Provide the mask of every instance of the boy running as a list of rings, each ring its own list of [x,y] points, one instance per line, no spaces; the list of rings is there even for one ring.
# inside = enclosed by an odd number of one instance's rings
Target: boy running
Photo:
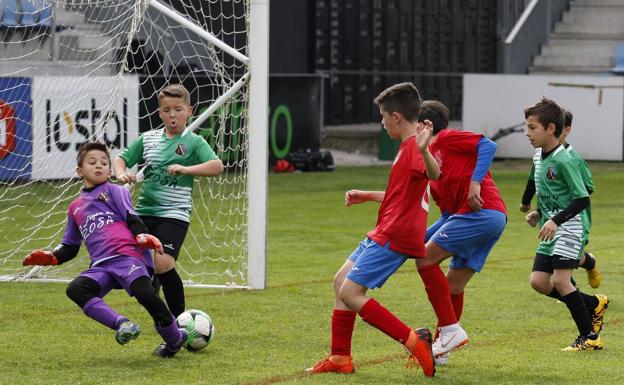
[[[585,294],[576,288],[571,281],[573,270],[578,268],[581,254],[589,235],[590,223],[586,209],[590,204],[589,195],[576,161],[559,141],[564,126],[564,113],[560,106],[553,101],[545,97],[533,106],[525,108],[524,112],[527,125],[526,134],[530,142],[536,149],[533,160],[535,185],[536,189],[539,214],[535,212],[527,215],[527,222],[533,226],[539,221],[541,227],[538,236],[540,240],[537,250],[530,279],[531,286],[538,292],[561,301],[566,304],[580,334],[564,351],[599,350],[603,348],[603,343],[596,330],[596,323],[590,316],[590,310],[595,312],[600,304],[597,297]],[[600,328],[602,325],[602,317],[600,317]]]
[[[365,321],[403,345],[409,357],[419,362],[425,375],[431,377],[435,375],[435,365],[431,349],[431,333],[425,328],[413,330],[373,298],[366,296],[367,290],[382,287],[386,280],[409,258],[421,258],[425,256],[424,239],[427,220],[429,179],[437,179],[440,170],[428,149],[432,129],[431,122],[421,123],[417,121],[421,104],[420,94],[412,83],[401,83],[390,87],[379,94],[375,100],[382,116],[382,123],[391,138],[402,140],[391,170],[386,191],[371,191],[349,190],[344,197],[346,206],[372,201],[381,202],[376,226],[359,245],[338,271],[334,279],[334,303],[331,325],[331,354],[306,371],[313,373],[324,373],[328,372],[351,373],[355,370],[351,354],[351,343],[356,313]]]
[[[79,196],[69,205],[67,226],[60,246],[53,251],[35,250],[24,259],[23,265],[57,265],[67,262],[76,256],[83,240],[89,252],[91,260],[90,268],[83,272],[68,285],[66,292],[69,298],[82,308],[85,314],[100,323],[116,331],[116,341],[122,345],[139,336],[140,332],[139,326],[110,308],[102,299],[112,289],[123,288],[141,304],[151,315],[157,331],[166,342],[156,348],[154,354],[161,357],[173,357],[187,338],[187,331],[178,329],[174,318],[163,301],[154,293],[150,281],[153,270],[152,258],[147,248],[151,248],[162,254],[162,246],[156,237],[148,234],[144,224],[133,209],[129,192],[122,187],[107,182],[110,175],[110,156],[106,145],[98,142],[87,142],[80,149],[77,156],[77,172],[84,182],[84,187]]]
[[[468,342],[467,334],[458,324],[463,308],[465,287],[474,274],[481,271],[491,250],[502,234],[507,222],[505,205],[489,171],[496,149],[495,143],[479,134],[447,128],[449,112],[446,106],[437,100],[424,101],[419,121],[430,120],[433,124],[433,139],[430,150],[440,166],[441,174],[439,179],[431,182],[432,196],[440,208],[441,216],[426,232],[426,258],[416,260],[417,268],[438,319],[436,335],[440,333],[432,345],[437,364],[446,364],[448,357],[447,352]],[[451,256],[449,269],[445,277],[438,264]]]
[[[564,127],[560,136],[559,141],[574,159],[577,163],[587,191],[591,195],[594,190],[594,185],[590,168],[586,161],[582,157],[567,141],[567,137],[571,131],[573,116],[569,110],[565,110],[564,115],[565,120]],[[594,255],[584,250],[580,260],[579,266],[586,270],[589,285],[593,288],[599,287],[602,280],[602,275],[596,264],[596,259]],[[521,212],[526,213],[530,211],[531,207],[531,201],[535,193],[534,167],[532,166],[522,198],[522,203],[520,207]],[[590,223],[591,223],[591,205],[586,209]],[[606,298],[600,298],[604,302]]]
[[[167,304],[176,318],[185,310],[184,286],[175,265],[189,226],[192,203],[192,194],[195,176],[217,176],[223,172],[223,164],[210,147],[204,138],[188,130],[186,124],[192,113],[189,92],[180,84],[172,84],[165,87],[159,94],[159,116],[164,124],[164,128],[146,132],[133,142],[114,161],[115,173],[120,183],[133,183],[137,181],[136,176],[126,169],[140,163],[145,163],[144,180],[140,193],[137,211],[152,235],[156,236],[163,244],[164,254],[155,256],[155,264],[156,276],[161,283]]]

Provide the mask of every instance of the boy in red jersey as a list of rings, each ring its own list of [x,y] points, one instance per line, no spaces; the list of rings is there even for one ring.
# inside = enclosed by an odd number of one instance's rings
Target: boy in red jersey
[[[409,258],[421,258],[425,256],[424,239],[427,221],[429,180],[438,178],[439,168],[428,149],[432,129],[431,122],[418,123],[421,101],[417,88],[411,83],[401,83],[390,87],[379,94],[375,100],[382,116],[382,123],[391,138],[402,140],[390,173],[386,191],[371,191],[349,190],[344,197],[346,206],[372,201],[381,202],[376,227],[371,231],[337,272],[333,283],[335,296],[332,320],[331,354],[306,371],[313,373],[337,372],[350,373],[354,371],[351,354],[351,341],[356,313],[366,322],[380,330],[403,345],[409,355],[408,359],[418,360],[426,376],[435,376],[435,364],[431,349],[431,333],[425,328],[413,330],[374,299],[366,296],[368,289],[380,288],[391,275]]]
[[[426,232],[426,258],[416,260],[417,268],[438,319],[437,331],[439,335],[432,346],[437,364],[445,364],[450,350],[468,342],[467,334],[458,324],[463,308],[464,288],[475,272],[481,272],[490,251],[501,235],[507,222],[505,205],[488,170],[496,150],[496,144],[481,135],[466,131],[447,129],[449,111],[440,101],[431,100],[423,102],[419,121],[430,120],[433,124],[433,140],[429,149],[442,169],[440,179],[431,182],[432,195],[440,208],[441,216]],[[440,262],[451,257],[450,267],[445,277],[439,266]]]

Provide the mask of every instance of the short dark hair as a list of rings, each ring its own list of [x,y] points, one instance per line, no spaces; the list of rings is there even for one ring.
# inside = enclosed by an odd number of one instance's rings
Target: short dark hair
[[[573,118],[573,114],[568,110],[565,110],[564,113],[564,127],[571,127]]]
[[[417,121],[419,115],[422,102],[419,91],[413,83],[409,82],[404,82],[389,87],[383,91],[374,99],[374,103],[378,105],[383,110],[389,113],[399,112],[406,120],[413,122]]]
[[[420,123],[426,120],[430,120],[433,125],[433,135],[435,135],[443,129],[448,127],[449,114],[449,110],[444,104],[437,100],[425,100],[422,104],[421,111],[418,119]]]
[[[186,104],[190,106],[191,104],[189,91],[181,84],[169,84],[160,91],[158,96],[159,106],[161,101],[164,97],[170,97],[179,98],[183,99]]]
[[[108,148],[106,144],[100,142],[94,141],[90,141],[83,143],[79,149],[76,160],[77,160],[77,166],[81,168],[85,157],[88,152],[94,150],[98,150],[103,152],[107,155],[109,162],[110,166],[110,153]]]
[[[564,121],[564,110],[554,101],[543,96],[542,99],[534,105],[524,109],[525,120],[530,116],[535,116],[545,129],[552,122],[555,126],[555,137],[559,137],[563,129]]]

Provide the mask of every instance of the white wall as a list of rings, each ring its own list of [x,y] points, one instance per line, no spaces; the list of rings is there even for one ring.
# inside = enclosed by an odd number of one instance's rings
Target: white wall
[[[540,75],[466,74],[463,80],[463,112],[462,117],[463,129],[482,133],[489,138],[500,129],[524,122],[523,108],[532,105],[543,96],[547,96],[572,112],[574,116],[571,133],[568,140],[587,160],[624,160],[623,147],[624,125],[624,78],[608,76],[562,76]],[[498,140],[497,157],[518,158],[530,158],[534,151],[523,132],[518,132]],[[602,97],[599,101],[599,85],[613,88],[602,88]],[[558,86],[552,83],[565,84],[571,86]]]

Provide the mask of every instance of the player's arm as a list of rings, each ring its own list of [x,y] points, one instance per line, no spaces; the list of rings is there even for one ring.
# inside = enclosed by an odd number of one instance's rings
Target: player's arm
[[[525,213],[529,211],[531,207],[531,201],[536,191],[535,184],[534,180],[528,179],[525,188],[522,198],[521,204],[520,208],[521,212]]]
[[[482,137],[477,145],[477,161],[472,175],[467,198],[469,205],[473,211],[477,211],[482,208],[484,202],[480,195],[481,183],[485,177],[490,167],[496,151],[497,147],[496,143],[489,139]]]
[[[143,135],[142,135],[134,141],[123,151],[113,159],[113,166],[115,175],[117,180],[122,183],[134,183],[138,181],[135,174],[128,170],[128,167],[133,167],[134,165],[143,161]]]
[[[136,175],[128,170],[125,159],[121,158],[120,156],[116,156],[113,161],[115,175],[117,180],[122,183],[136,183],[137,181]]]
[[[416,141],[420,152],[423,158],[425,165],[427,177],[431,180],[437,180],[440,175],[440,168],[437,162],[430,152],[429,147],[432,138],[433,126],[431,120],[426,120],[422,123],[419,123],[419,131],[416,136]]]
[[[139,216],[136,215],[129,212],[127,212],[126,222],[130,230],[135,237],[136,243],[142,248],[147,248],[155,250],[159,254],[163,254],[163,247],[161,243],[158,238],[148,233],[148,230],[144,223]]]
[[[115,208],[116,212],[120,213],[125,219],[126,224],[131,232],[134,236],[138,246],[147,249],[154,249],[159,254],[163,254],[163,248],[161,243],[158,238],[150,234],[147,227],[142,220],[136,213],[132,205],[130,193],[125,189],[121,188],[111,189],[112,197],[112,204]]]
[[[170,175],[184,175],[203,176],[208,177],[213,176],[217,176],[223,173],[224,167],[222,161],[219,159],[214,159],[202,163],[190,166],[184,166],[177,164],[175,164],[168,166],[167,170]]]
[[[385,195],[385,191],[370,191],[354,190],[350,190],[345,193],[345,205],[348,207],[354,204],[359,204],[371,201],[382,203]]]
[[[570,205],[548,220],[542,227],[539,234],[539,239],[546,241],[552,239],[559,226],[579,214],[589,206],[590,202],[589,196],[573,200]]]
[[[167,170],[170,175],[181,175],[206,176],[204,177],[216,176],[222,174],[224,169],[223,163],[208,144],[205,139],[198,136],[193,150],[194,156],[194,165],[188,166],[184,166],[177,164],[173,164],[168,167]]]
[[[531,201],[536,191],[534,176],[534,165],[533,165],[527,179],[527,183],[524,190],[521,202],[520,208],[521,212],[525,213],[529,211],[531,206]]]
[[[54,250],[33,250],[22,262],[22,266],[35,265],[40,265],[44,266],[51,265],[60,265],[75,258],[79,251],[80,245],[72,245],[62,244]]]

